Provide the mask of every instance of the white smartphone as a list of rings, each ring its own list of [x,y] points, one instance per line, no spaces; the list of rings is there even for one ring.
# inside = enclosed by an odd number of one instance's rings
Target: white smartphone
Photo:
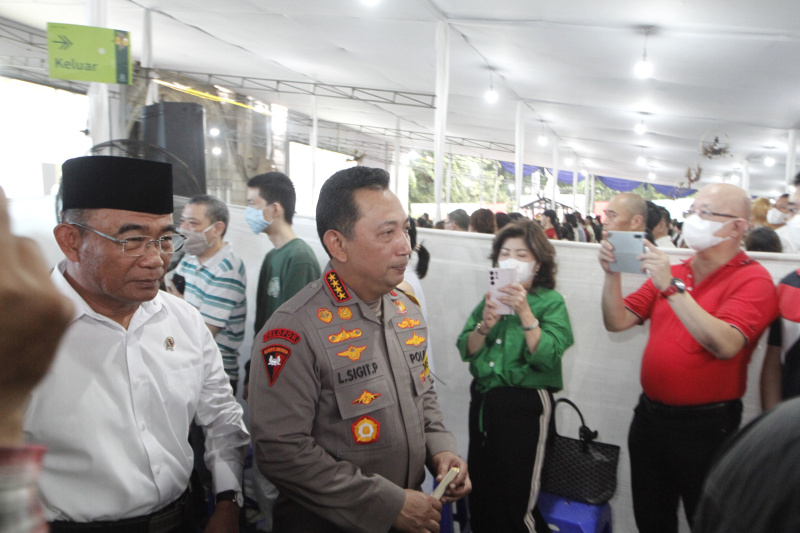
[[[621,272],[641,274],[640,261],[636,258],[645,252],[644,241],[646,237],[644,232],[612,231],[608,233],[607,241],[614,247],[615,262],[610,264],[610,270],[613,272]]]
[[[489,291],[491,300],[497,304],[498,315],[510,315],[514,314],[513,308],[507,304],[501,303],[499,299],[504,293],[500,292],[499,289],[513,283],[517,283],[517,276],[516,269],[510,268],[489,268]]]

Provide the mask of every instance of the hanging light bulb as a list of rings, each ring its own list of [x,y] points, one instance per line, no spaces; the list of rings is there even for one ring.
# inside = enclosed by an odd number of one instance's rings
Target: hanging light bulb
[[[648,174],[648,179],[652,180],[651,181],[656,179],[656,175],[655,172],[651,171]]]
[[[543,134],[541,134],[537,139],[537,143],[541,146],[545,146],[548,144],[548,140],[546,136]]]
[[[636,124],[634,129],[637,134],[642,135],[647,131],[646,127],[643,120],[640,121],[640,122]]]
[[[565,157],[564,162],[565,166],[570,167],[572,166],[574,162],[573,158],[568,156],[569,157]]]
[[[764,159],[764,162],[765,166],[770,167],[770,168],[774,166],[776,161],[775,160],[771,155],[767,155]]]
[[[647,42],[649,31],[645,31],[645,42],[641,61],[640,61],[635,65],[634,72],[635,76],[640,79],[648,79],[652,77],[654,69],[652,63],[648,61],[647,54]]]

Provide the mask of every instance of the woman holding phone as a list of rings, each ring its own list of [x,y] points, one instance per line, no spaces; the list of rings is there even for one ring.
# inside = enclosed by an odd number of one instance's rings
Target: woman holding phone
[[[561,357],[574,340],[564,299],[555,289],[555,251],[540,225],[524,219],[507,225],[496,236],[492,245],[492,266],[517,270],[517,281],[499,289],[498,301],[511,307],[513,314],[499,315],[497,303],[487,294],[470,315],[457,342],[463,361],[469,363],[473,377],[469,415],[469,462],[473,488],[469,502],[473,533],[550,531],[535,507],[539,490],[539,481],[552,408],[552,393],[562,389]]]

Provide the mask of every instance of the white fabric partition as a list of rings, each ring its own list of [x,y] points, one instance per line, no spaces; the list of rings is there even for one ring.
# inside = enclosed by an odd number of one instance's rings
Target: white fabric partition
[[[616,334],[605,332],[600,312],[600,303],[603,274],[596,258],[598,244],[555,242],[559,267],[556,285],[568,304],[575,342],[563,358],[564,390],[556,396],[568,396],[581,408],[589,426],[599,431],[601,441],[621,445],[617,495],[612,501],[615,531],[632,532],[636,530],[632,516],[627,449],[627,433],[633,409],[640,393],[639,372],[642,351],[647,338],[647,325]],[[428,248],[432,258],[427,276],[422,281],[429,313],[430,333],[436,355],[433,364],[437,387],[447,426],[456,434],[460,453],[466,457],[468,441],[467,424],[470,376],[455,347],[455,341],[469,314],[487,289],[486,272],[492,236],[437,230],[418,229],[418,240]],[[241,366],[250,357],[256,284],[262,259],[271,246],[265,235],[252,235],[244,220],[244,207],[231,205],[231,224],[226,238],[245,262],[248,278],[248,312],[246,338],[242,351]],[[61,255],[51,234],[55,223],[52,198],[12,202],[12,217],[15,231],[32,237],[40,243],[49,262],[54,265]],[[758,380],[764,349],[763,337],[750,365],[743,424],[759,413]],[[800,255],[750,254],[769,270],[776,282],[800,265]],[[311,245],[324,267],[327,257],[317,237],[314,219],[296,216],[294,225],[297,233]],[[577,437],[578,417],[565,410],[556,418],[561,433]],[[630,293],[645,280],[644,276],[623,274],[623,290]],[[687,250],[668,251],[676,262],[689,254]],[[689,531],[683,523],[681,531]]]

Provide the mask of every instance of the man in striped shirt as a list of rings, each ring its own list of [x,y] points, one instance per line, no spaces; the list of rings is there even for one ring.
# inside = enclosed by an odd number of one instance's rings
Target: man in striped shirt
[[[239,376],[238,350],[243,340],[246,314],[246,275],[242,260],[233,253],[231,245],[223,240],[229,221],[228,207],[218,198],[208,195],[199,195],[192,198],[184,208],[181,217],[180,231],[187,239],[184,248],[186,252],[175,272],[186,280],[182,297],[200,311],[221,352],[225,371],[228,375],[235,395]],[[180,296],[174,277],[167,286],[170,293]]]

